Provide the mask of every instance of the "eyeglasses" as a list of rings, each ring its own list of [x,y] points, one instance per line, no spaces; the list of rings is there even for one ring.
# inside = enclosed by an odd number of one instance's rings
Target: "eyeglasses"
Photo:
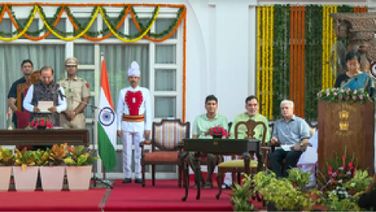
[[[70,68],[77,67],[77,65],[65,65],[65,67]]]

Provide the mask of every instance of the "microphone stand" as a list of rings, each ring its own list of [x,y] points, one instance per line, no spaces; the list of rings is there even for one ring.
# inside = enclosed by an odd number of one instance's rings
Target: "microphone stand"
[[[74,100],[72,100],[81,104],[82,103],[84,104],[91,109],[92,113],[94,116],[94,117],[91,122],[91,130],[92,140],[91,144],[92,144],[94,151],[96,148],[94,136],[97,136],[95,135],[94,135],[95,119],[97,115],[96,112],[100,108],[96,106],[85,102]],[[97,187],[97,182],[101,183],[107,187],[113,189],[112,182],[108,180],[106,180],[106,173],[105,173],[103,165],[102,166],[102,172],[103,176],[102,179],[101,179],[96,176],[97,174],[97,167],[94,172],[93,170],[93,175],[92,179],[94,187]],[[59,93],[60,97],[63,98],[61,97],[67,98],[65,94],[64,96],[60,91]]]

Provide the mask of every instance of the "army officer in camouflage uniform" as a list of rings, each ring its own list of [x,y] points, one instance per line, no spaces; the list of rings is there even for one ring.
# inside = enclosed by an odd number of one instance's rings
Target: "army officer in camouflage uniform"
[[[67,73],[67,78],[63,79],[59,81],[59,85],[63,87],[64,89],[67,101],[67,110],[61,114],[60,118],[61,126],[65,128],[85,128],[85,120],[84,111],[88,103],[90,94],[89,85],[87,81],[77,76],[77,71],[78,61],[76,57],[70,57],[65,60],[65,66]]]

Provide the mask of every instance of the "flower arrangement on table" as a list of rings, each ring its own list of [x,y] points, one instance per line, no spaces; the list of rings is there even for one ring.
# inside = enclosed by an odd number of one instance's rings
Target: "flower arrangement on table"
[[[53,124],[52,121],[46,118],[35,118],[29,123],[29,127],[36,129],[46,129],[46,128],[48,129],[53,128]]]
[[[220,126],[216,126],[214,127],[213,127],[208,130],[208,134],[212,136],[214,138],[219,138],[228,137],[228,131],[224,128]]]
[[[318,99],[326,101],[335,102],[364,102],[373,101],[371,97],[369,96],[368,92],[363,90],[364,89],[354,90],[338,88],[326,88],[317,93]]]

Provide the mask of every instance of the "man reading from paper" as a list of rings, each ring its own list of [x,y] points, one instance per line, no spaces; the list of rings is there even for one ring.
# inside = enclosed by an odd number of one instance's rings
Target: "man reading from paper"
[[[23,107],[28,111],[32,113],[32,118],[46,118],[53,122],[53,126],[60,126],[59,119],[59,113],[65,111],[67,107],[66,99],[65,98],[64,89],[54,82],[54,71],[52,67],[48,66],[43,66],[40,71],[40,77],[41,81],[34,85],[31,85],[23,102]]]

